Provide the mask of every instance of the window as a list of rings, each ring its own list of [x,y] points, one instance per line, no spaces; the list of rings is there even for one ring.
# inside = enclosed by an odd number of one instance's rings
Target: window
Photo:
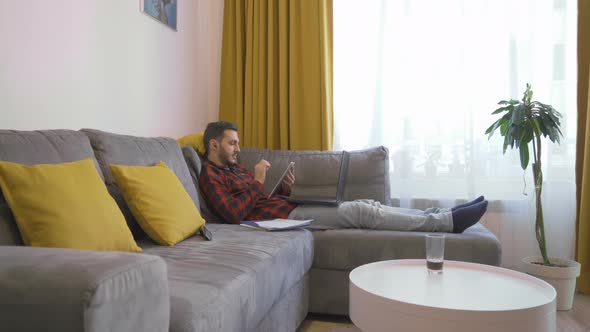
[[[500,99],[520,99],[527,82],[532,84],[535,99],[552,105],[563,114],[562,127],[565,136],[561,145],[543,144],[545,182],[543,195],[550,254],[568,257],[573,255],[575,207],[575,186],[574,177],[576,121],[576,35],[577,5],[575,1],[549,0],[370,0],[364,1],[334,0],[334,85],[335,149],[353,150],[379,145],[388,147],[390,155],[392,197],[400,199],[400,206],[419,207],[423,199],[445,206],[453,206],[456,199],[473,198],[483,193],[491,202],[488,214],[482,222],[499,237],[504,248],[504,266],[517,267],[521,257],[538,254],[533,231],[535,208],[530,168],[523,173],[517,152],[509,151],[503,156],[501,138],[497,132],[490,141],[484,133],[495,117],[491,113]]]

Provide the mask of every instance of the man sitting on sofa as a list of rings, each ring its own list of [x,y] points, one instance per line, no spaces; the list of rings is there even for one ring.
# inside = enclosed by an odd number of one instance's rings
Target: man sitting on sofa
[[[278,194],[269,197],[263,190],[266,174],[271,165],[265,159],[258,161],[253,173],[243,166],[237,163],[237,156],[240,151],[237,125],[221,121],[209,123],[204,134],[204,141],[206,149],[206,155],[199,178],[200,189],[209,208],[226,222],[239,223],[243,220],[264,220],[278,218],[301,219],[315,219],[315,222],[331,228],[359,228],[406,231],[450,232],[459,233],[478,222],[486,211],[488,202],[481,196],[470,202],[450,208],[430,208],[425,211],[387,206],[373,200],[358,200],[342,203],[337,207],[329,208],[332,218],[325,218],[326,212],[315,215],[304,207],[287,201],[284,197],[290,195],[295,179],[292,170],[284,179]]]

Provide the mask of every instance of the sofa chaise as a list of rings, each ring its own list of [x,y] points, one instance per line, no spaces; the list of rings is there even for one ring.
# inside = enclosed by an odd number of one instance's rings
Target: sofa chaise
[[[310,273],[310,312],[339,315],[348,315],[348,301],[349,273],[358,266],[377,261],[396,259],[416,259],[425,257],[424,233],[357,229],[328,229],[313,231],[314,243],[314,256]],[[341,152],[337,151],[320,152],[316,151],[284,151],[242,148],[239,157],[241,163],[253,169],[255,164],[262,158],[268,161],[278,169],[284,169],[290,161],[295,161],[296,169],[296,182],[292,192],[311,196],[324,195],[335,195]],[[364,199],[372,199],[387,205],[393,205],[390,194],[388,149],[383,146],[359,151],[352,151],[344,195],[345,200]],[[479,222],[460,234],[446,234],[445,259],[478,263],[499,266],[501,262],[501,246],[496,237]],[[312,215],[322,215],[324,220],[334,217],[332,208],[318,207],[307,207]],[[264,190],[269,191],[281,172],[275,171],[268,175]]]
[[[91,129],[82,130],[0,131],[0,160],[28,164],[52,164],[92,158],[109,191],[121,210],[142,252],[136,253],[31,247],[24,246],[13,216],[4,198],[0,195],[0,325],[7,331],[294,331],[308,313],[348,314],[348,273],[355,267],[370,262],[387,259],[424,257],[423,233],[364,230],[297,230],[282,232],[267,232],[215,222],[199,198],[197,182],[200,168],[200,159],[191,147],[180,147],[172,138],[150,138],[113,134]],[[195,235],[173,246],[159,246],[143,233],[126,204],[109,168],[110,164],[151,165],[163,160],[177,176],[194,203],[203,213],[213,234],[212,242]],[[294,190],[317,193],[335,190],[335,176],[340,154],[335,152],[275,151],[243,148],[240,158],[245,165],[251,166],[262,157],[277,165],[296,161],[298,186]],[[346,199],[372,198],[389,205],[388,150],[381,147],[352,153]],[[446,258],[496,265],[500,264],[500,247],[496,238],[479,223],[462,234],[453,234],[448,236]],[[267,184],[272,183],[277,174],[271,173]],[[318,209],[317,213],[331,214],[329,210]]]

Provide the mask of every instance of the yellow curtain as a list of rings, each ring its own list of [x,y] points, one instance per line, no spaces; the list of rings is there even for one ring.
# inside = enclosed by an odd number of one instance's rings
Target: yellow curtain
[[[292,150],[328,150],[332,148],[333,139],[332,38],[332,0],[225,0],[221,71],[219,119],[236,123],[240,128],[241,145],[262,148]]]
[[[589,63],[590,65],[590,1],[586,0],[578,0],[578,121],[576,165],[577,211],[577,215],[576,232],[577,236],[576,247],[576,260],[581,263],[582,267],[581,275],[578,280],[577,287],[579,291],[586,293],[590,293],[590,118],[588,114],[590,110],[589,88],[590,82]]]

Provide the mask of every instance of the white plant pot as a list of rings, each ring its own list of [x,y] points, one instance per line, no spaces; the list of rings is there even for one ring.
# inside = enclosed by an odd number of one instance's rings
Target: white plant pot
[[[554,257],[548,257],[552,263],[564,267],[546,266],[542,265],[543,261],[541,256],[527,257],[523,259],[525,272],[541,279],[545,281],[554,287],[557,293],[556,304],[557,310],[571,310],[574,298],[576,279],[580,274],[580,270],[581,266],[578,262],[567,259]]]

